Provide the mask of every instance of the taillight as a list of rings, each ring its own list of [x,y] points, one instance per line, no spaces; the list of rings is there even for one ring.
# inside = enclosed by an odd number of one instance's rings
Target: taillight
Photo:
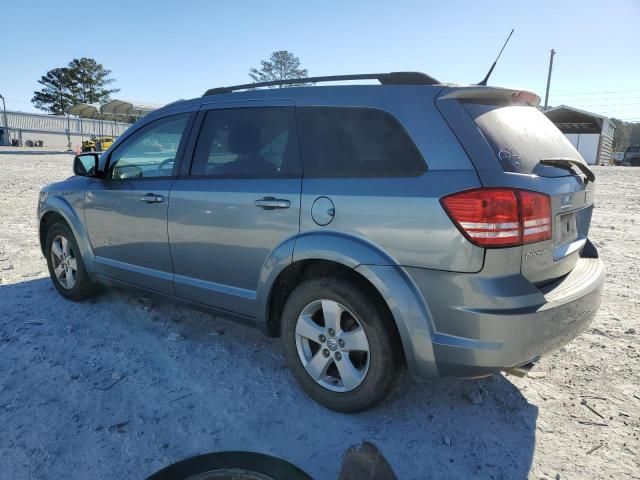
[[[482,188],[454,194],[444,197],[441,201],[445,209],[457,226],[470,241],[479,246],[488,247],[500,247],[513,246],[536,242],[551,238],[551,209],[549,196],[544,194],[514,189]]]
[[[520,206],[523,229],[523,244],[531,243],[551,239],[551,209],[549,196],[543,194],[526,191],[519,191],[518,194],[520,201]]]

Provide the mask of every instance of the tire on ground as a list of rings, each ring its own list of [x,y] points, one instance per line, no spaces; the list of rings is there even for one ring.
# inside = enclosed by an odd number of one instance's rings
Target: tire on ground
[[[326,407],[337,411],[349,413],[367,410],[386,399],[396,389],[405,371],[405,365],[401,344],[394,321],[385,305],[381,305],[381,300],[372,294],[359,282],[333,276],[307,280],[298,285],[288,298],[283,311],[281,325],[281,333],[285,357],[290,369],[303,390],[312,398]],[[304,308],[311,303],[321,299],[333,300],[343,305],[355,315],[366,333],[370,351],[369,369],[362,383],[353,390],[345,392],[336,392],[324,387],[318,383],[307,373],[298,354],[295,331],[298,317]]]
[[[86,271],[77,242],[71,230],[66,223],[59,221],[52,224],[47,231],[45,245],[45,255],[50,276],[54,286],[59,293],[67,299],[74,301],[81,301],[90,298],[95,295],[97,289],[95,284],[91,280]],[[68,289],[61,285],[55,274],[52,256],[52,246],[53,240],[59,235],[64,236],[70,244],[76,260],[77,270],[76,281],[72,288]]]

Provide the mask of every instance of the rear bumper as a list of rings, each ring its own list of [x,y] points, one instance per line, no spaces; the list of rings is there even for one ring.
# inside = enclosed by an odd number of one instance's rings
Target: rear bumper
[[[473,275],[429,271],[411,268],[407,270],[423,295],[432,315],[435,330],[432,336],[433,354],[439,376],[471,377],[483,375],[526,364],[568,343],[586,328],[594,318],[599,306],[605,277],[603,265],[594,246],[588,242],[573,271],[560,280],[539,289],[521,275],[493,276],[481,273]]]

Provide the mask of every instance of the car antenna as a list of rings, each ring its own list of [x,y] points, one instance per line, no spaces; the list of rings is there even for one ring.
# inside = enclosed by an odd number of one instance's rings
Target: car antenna
[[[493,63],[491,67],[483,80],[476,85],[481,85],[486,86],[489,78],[493,71],[501,55],[512,35],[514,31],[514,29],[512,29],[500,51],[496,59]]]

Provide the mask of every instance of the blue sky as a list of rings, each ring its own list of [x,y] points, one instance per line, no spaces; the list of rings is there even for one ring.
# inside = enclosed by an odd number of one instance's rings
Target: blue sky
[[[0,11],[1,50],[0,63],[0,93],[6,97],[8,109],[33,111],[30,101],[39,77],[51,68],[64,65],[74,57],[91,56],[112,70],[121,98],[160,103],[201,95],[208,87],[251,81],[246,72],[275,50],[290,50],[298,56],[311,75],[407,70],[422,70],[445,82],[474,83],[483,78],[511,27],[516,30],[489,84],[527,88],[544,97],[550,48],[556,49],[550,104],[563,103],[628,120],[640,120],[640,0],[511,2],[495,1],[474,2],[450,0],[446,2],[408,1],[240,1],[228,2],[173,0],[101,2],[96,8],[88,1],[21,1],[5,2]]]

